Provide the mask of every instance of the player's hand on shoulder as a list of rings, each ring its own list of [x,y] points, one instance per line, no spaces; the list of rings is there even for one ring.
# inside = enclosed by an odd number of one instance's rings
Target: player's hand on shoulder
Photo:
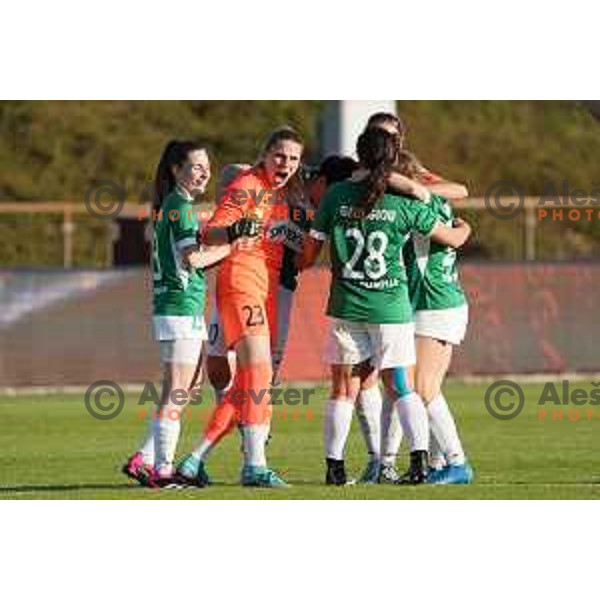
[[[181,253],[181,258],[183,266],[186,270],[191,271],[197,270],[203,266],[202,263],[201,251],[198,245],[193,245],[183,249]]]
[[[453,219],[452,226],[455,228],[463,228],[470,233],[471,231],[471,227],[468,222],[461,218],[458,218],[458,217]]]
[[[412,195],[422,202],[426,204],[430,202],[431,198],[431,192],[423,185],[417,182],[414,182],[414,186],[412,191]]]
[[[461,218],[453,218],[452,225],[453,229],[459,229],[463,234],[464,239],[463,244],[468,240],[471,234],[472,230],[471,226],[468,222]]]

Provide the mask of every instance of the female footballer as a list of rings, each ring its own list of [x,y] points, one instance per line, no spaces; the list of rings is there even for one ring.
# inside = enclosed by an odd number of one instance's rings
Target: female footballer
[[[203,461],[211,449],[230,428],[232,422],[239,422],[242,431],[243,461],[241,481],[244,486],[281,487],[288,485],[277,473],[267,467],[265,448],[270,424],[269,391],[273,376],[272,353],[272,333],[276,331],[278,290],[289,216],[290,196],[302,186],[298,174],[303,148],[302,138],[290,128],[282,128],[272,133],[266,143],[259,164],[242,172],[227,186],[206,231],[205,243],[210,246],[232,245],[231,254],[220,264],[217,275],[216,298],[225,347],[235,352],[235,372],[233,384],[216,409],[202,439],[180,467],[186,476],[203,472]],[[236,222],[245,228],[260,224],[260,236],[252,243],[236,243],[231,234]]]
[[[327,313],[331,319],[327,355],[331,365],[332,385],[331,396],[326,407],[325,424],[326,484],[345,485],[347,481],[343,457],[354,408],[362,382],[376,370],[380,371],[387,394],[393,398],[411,447],[411,460],[405,483],[422,484],[427,480],[427,458],[429,443],[429,427],[426,409],[421,399],[413,389],[410,368],[415,362],[413,313],[409,298],[406,278],[398,257],[407,235],[414,230],[439,243],[458,247],[468,239],[470,228],[464,221],[453,228],[437,223],[436,215],[423,203],[386,193],[390,176],[397,161],[399,148],[394,136],[381,129],[371,127],[358,138],[357,151],[360,163],[366,174],[364,180],[341,183],[331,189],[322,201],[303,253],[302,269],[313,264],[326,239],[330,239],[332,277]]]
[[[400,479],[395,467],[396,459],[402,439],[402,429],[392,399],[386,397],[382,399],[375,375],[366,383],[360,394],[357,409],[361,431],[366,442],[369,455],[369,461],[360,479],[364,483],[398,483]],[[389,177],[390,189],[405,196],[410,195],[426,202],[430,200],[432,194],[439,194],[451,199],[467,198],[468,192],[464,185],[443,179],[419,164],[417,173],[412,172],[413,178],[403,172],[397,165]],[[373,127],[380,128],[395,136],[401,157],[406,136],[406,128],[402,120],[394,114],[382,112],[371,115],[366,128]],[[431,436],[431,444],[432,456],[437,454],[437,444],[435,436]],[[411,190],[407,181],[418,187]]]
[[[173,461],[180,430],[181,412],[187,402],[175,393],[192,389],[199,378],[202,342],[207,338],[203,315],[205,303],[205,280],[204,269],[224,258],[231,249],[226,245],[215,247],[201,247],[198,242],[198,217],[192,202],[197,194],[203,193],[210,178],[210,163],[207,151],[203,145],[188,141],[172,141],[165,147],[156,172],[155,185],[154,213],[152,245],[153,299],[153,334],[159,344],[162,375],[162,387],[159,418],[152,418],[150,430],[140,449],[128,461],[123,470],[129,476],[149,485],[163,487],[175,483]]]
[[[305,183],[302,195],[295,194],[288,199],[292,214],[289,221],[277,292],[277,318],[276,331],[271,331],[271,351],[273,375],[272,385],[277,385],[279,372],[285,351],[289,329],[293,299],[298,283],[298,270],[296,266],[296,257],[301,254],[305,236],[322,196],[330,185],[349,178],[359,165],[349,157],[329,156],[323,161],[318,170]],[[231,389],[235,367],[235,353],[226,347],[223,334],[223,328],[215,300],[213,299],[208,337],[207,375],[215,391],[218,407],[215,411],[211,426],[194,450],[183,458],[177,469],[182,478],[210,482],[204,463],[216,442],[222,438],[237,422],[237,415],[231,403],[225,403],[221,408],[221,400]],[[225,189],[238,174],[253,168],[249,165],[228,165],[222,172],[220,186]]]
[[[473,470],[466,459],[456,425],[442,392],[441,387],[449,367],[454,346],[460,344],[464,338],[468,322],[468,308],[466,296],[459,282],[455,250],[424,238],[418,233],[414,233],[411,242],[404,246],[404,261],[407,271],[410,297],[415,311],[415,328],[417,359],[415,377],[416,390],[426,403],[432,434],[440,453],[433,451],[430,461],[433,468],[428,481],[435,484],[467,484],[473,480]],[[433,194],[429,206],[437,215],[438,222],[451,226],[461,220],[455,219],[451,205],[443,196]],[[423,169],[416,157],[409,152],[403,151],[400,156],[398,169],[403,175],[417,179]]]

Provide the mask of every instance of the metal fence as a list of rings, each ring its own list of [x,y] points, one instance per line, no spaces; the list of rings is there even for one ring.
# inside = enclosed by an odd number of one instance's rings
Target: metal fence
[[[152,212],[148,204],[128,202],[120,204],[119,211],[100,220],[91,216],[85,203],[51,202],[0,202],[0,226],[5,225],[4,233],[12,233],[15,227],[23,227],[22,237],[30,244],[37,240],[39,245],[15,261],[2,260],[1,256],[12,248],[0,249],[0,266],[28,267],[32,252],[39,254],[34,264],[67,267],[81,266],[109,268],[120,264],[141,264],[147,261],[149,250],[140,251],[139,246],[149,243],[149,224]],[[555,251],[556,244],[552,244],[553,253],[539,252],[541,238],[545,227],[556,225],[562,227],[571,224],[576,226],[583,219],[600,223],[600,210],[595,206],[599,201],[592,198],[578,200],[576,205],[571,199],[556,209],[540,203],[540,197],[504,197],[500,200],[489,198],[470,198],[452,203],[458,211],[474,211],[483,218],[476,233],[477,239],[467,249],[467,254],[478,256],[476,247],[497,234],[503,227],[506,231],[505,242],[511,249],[491,258],[518,260],[600,258],[600,242],[594,241],[592,251],[580,252],[575,243],[568,247],[568,236],[561,236],[566,249],[561,257]],[[33,237],[31,220],[34,216],[48,219],[42,231],[36,231]],[[205,221],[210,212],[211,204],[204,204],[194,207]],[[29,220],[20,224],[13,220],[19,217]],[[90,230],[95,227],[95,235],[90,240]],[[562,234],[554,231],[554,239]]]

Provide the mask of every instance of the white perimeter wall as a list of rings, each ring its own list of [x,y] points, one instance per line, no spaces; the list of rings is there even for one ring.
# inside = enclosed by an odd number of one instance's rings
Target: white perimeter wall
[[[346,100],[344,101],[328,101],[324,111],[321,127],[322,151],[322,158],[332,154],[341,154],[355,157],[356,140],[364,128],[370,115],[376,112],[387,112],[396,113],[396,100]]]

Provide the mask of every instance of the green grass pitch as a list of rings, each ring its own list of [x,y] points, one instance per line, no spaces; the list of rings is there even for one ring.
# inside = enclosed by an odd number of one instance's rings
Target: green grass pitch
[[[240,463],[239,436],[234,431],[211,456],[208,467],[216,485],[200,490],[148,490],[129,483],[118,470],[139,441],[144,427],[138,415],[137,394],[128,393],[125,408],[119,417],[108,421],[95,420],[85,410],[82,394],[0,398],[0,499],[408,499],[600,499],[600,411],[594,406],[545,406],[550,415],[553,409],[563,409],[564,420],[538,419],[541,385],[523,385],[526,401],[524,411],[515,420],[499,421],[489,415],[484,404],[485,385],[467,385],[452,381],[446,387],[446,395],[456,415],[465,446],[476,473],[476,482],[468,486],[432,487],[359,486],[332,488],[323,485],[322,409],[327,390],[319,389],[308,407],[301,407],[299,420],[277,416],[273,426],[273,438],[268,450],[271,465],[279,470],[294,486],[286,490],[244,489],[238,483]],[[358,427],[354,422],[347,450],[347,465],[351,476],[358,476],[367,456]],[[187,451],[204,425],[192,411],[192,419],[186,419],[179,451]],[[582,418],[577,422],[569,420],[567,411],[578,408]],[[399,461],[403,468],[408,460],[404,445]],[[312,420],[305,413],[306,408],[315,412]],[[592,417],[589,421],[585,410],[590,410]],[[577,384],[589,391],[590,385]]]

